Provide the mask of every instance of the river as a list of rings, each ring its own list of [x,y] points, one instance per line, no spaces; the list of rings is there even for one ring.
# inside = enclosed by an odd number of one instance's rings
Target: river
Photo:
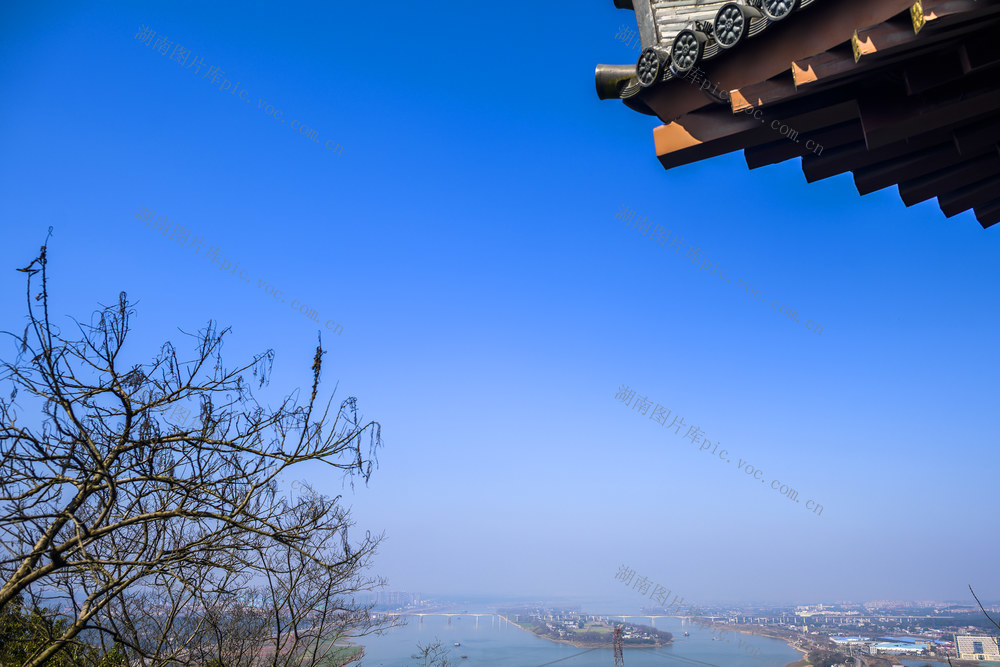
[[[418,642],[425,644],[439,640],[448,650],[448,659],[460,667],[479,665],[533,667],[555,663],[562,667],[605,667],[614,664],[612,648],[587,650],[542,639],[494,616],[480,616],[477,623],[475,616],[447,616],[407,617],[407,626],[394,629],[382,636],[365,638],[366,654],[360,664],[366,667],[416,665],[421,663],[409,657],[415,653]],[[730,667],[768,667],[783,666],[800,658],[801,654],[780,640],[736,633],[723,633],[723,640],[713,641],[711,632],[680,619],[661,618],[656,620],[655,628],[673,633],[674,644],[656,649],[624,649],[625,664],[629,666],[680,665]],[[630,617],[629,622],[649,625],[649,618]],[[759,657],[747,656],[747,645],[758,648]],[[743,641],[743,649],[737,646],[738,639]],[[690,633],[689,637],[682,636],[685,629]]]

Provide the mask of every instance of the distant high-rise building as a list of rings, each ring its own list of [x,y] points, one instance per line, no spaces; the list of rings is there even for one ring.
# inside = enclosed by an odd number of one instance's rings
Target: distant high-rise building
[[[419,595],[401,591],[377,591],[375,594],[375,603],[378,605],[384,605],[388,607],[403,607],[419,601]]]

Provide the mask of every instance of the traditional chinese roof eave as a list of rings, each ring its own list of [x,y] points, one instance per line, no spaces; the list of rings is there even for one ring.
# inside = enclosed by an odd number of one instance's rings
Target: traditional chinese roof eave
[[[770,27],[768,31],[736,52],[704,63],[701,67],[702,75],[721,89],[735,90],[787,72],[791,63],[834,48],[838,45],[850,41],[856,29],[885,21],[901,12],[909,10],[913,0],[825,0],[809,7]],[[642,92],[642,100],[666,123],[686,113],[713,103],[700,89],[684,79],[674,79]]]
[[[809,182],[851,170],[861,195],[896,184],[906,206],[935,197],[947,217],[972,207],[982,227],[1000,222],[1000,3],[993,0],[825,0],[790,16],[738,52],[704,62],[697,76],[729,92],[728,105],[707,94],[690,80],[674,79],[634,92],[629,98],[630,106],[642,104],[666,122],[654,130],[656,152],[665,169],[742,149],[750,169],[801,156],[805,176]],[[796,141],[777,135],[771,127],[743,111],[750,111],[794,129]],[[820,154],[808,152],[806,145],[821,146]]]

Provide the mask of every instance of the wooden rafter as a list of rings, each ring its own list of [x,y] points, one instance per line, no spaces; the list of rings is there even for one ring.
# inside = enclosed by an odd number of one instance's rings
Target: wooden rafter
[[[642,101],[666,123],[653,131],[657,155],[666,169],[742,149],[751,169],[801,157],[803,172],[809,182],[850,171],[861,195],[895,185],[907,206],[936,197],[946,217],[971,209],[984,227],[1000,222],[1000,35],[1000,3],[983,0],[847,0],[815,4],[791,20],[773,26],[759,49],[742,51],[739,58],[716,58],[700,75],[730,93],[729,106],[715,103],[687,80],[676,80],[642,93]]]
[[[943,196],[981,178],[1000,174],[1000,155],[988,152],[980,156],[971,158],[956,166],[942,168],[918,178],[901,181],[898,185],[900,197],[906,206],[910,206],[929,199]]]

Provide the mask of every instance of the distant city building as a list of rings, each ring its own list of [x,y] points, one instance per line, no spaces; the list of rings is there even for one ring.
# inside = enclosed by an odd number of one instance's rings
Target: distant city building
[[[909,603],[900,601],[882,600],[874,600],[876,601],[865,602],[863,606],[870,609],[881,608],[900,608],[909,606]]]
[[[862,645],[871,640],[863,637],[853,636],[855,637],[839,637],[836,636],[829,638],[834,642],[838,644],[849,645]]]
[[[956,635],[955,639],[955,643],[958,653],[958,658],[968,660],[996,660],[1000,659],[1000,648],[997,637],[982,635]]]
[[[878,642],[872,645],[870,655],[889,654],[895,655],[902,654],[920,654],[927,646],[923,644],[917,644],[906,642]]]
[[[373,603],[376,607],[388,609],[404,608],[410,606],[419,606],[421,602],[420,594],[398,591],[386,591],[378,590],[378,591],[363,593],[356,596],[359,600]]]

